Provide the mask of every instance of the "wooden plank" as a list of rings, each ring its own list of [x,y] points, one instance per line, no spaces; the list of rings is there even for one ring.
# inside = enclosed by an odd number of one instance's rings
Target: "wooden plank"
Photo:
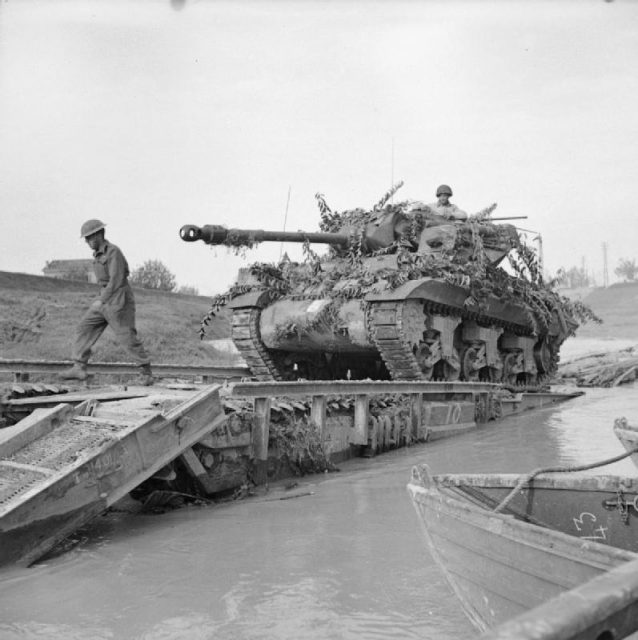
[[[266,461],[268,456],[268,445],[271,404],[270,398],[266,397],[259,397],[254,399],[254,407],[253,430],[252,436],[253,454],[257,460]]]
[[[323,437],[325,433],[326,423],[326,395],[312,396],[311,412],[310,417],[312,421],[317,426],[321,440],[323,441]]]
[[[229,378],[240,378],[251,374],[243,363],[236,366],[223,367],[212,365],[188,365],[153,363],[153,373],[160,377],[167,376],[202,376],[206,375],[217,380]],[[11,359],[0,358],[0,371],[7,372],[13,372],[23,381],[27,381],[29,372],[36,373],[59,373],[74,363],[66,361]],[[139,369],[135,363],[92,362],[87,366],[90,374],[137,374]]]
[[[229,388],[232,396],[239,397],[267,397],[307,395],[311,396],[320,395],[393,394],[402,393],[447,394],[472,394],[482,391],[495,391],[501,389],[500,385],[488,383],[412,381],[327,381],[320,380],[314,381],[279,382],[280,381],[230,383]]]
[[[12,461],[6,460],[0,460],[0,466],[6,467],[33,472],[41,474],[45,476],[50,476],[54,475],[54,471],[50,469],[35,465],[20,463]]]
[[[352,444],[364,445],[368,445],[369,411],[369,396],[365,394],[357,394],[355,397],[354,412],[354,432],[352,440]]]
[[[6,405],[11,408],[24,407],[52,406],[61,403],[79,403],[86,400],[108,401],[141,397],[150,395],[153,391],[149,388],[144,390],[130,391],[107,391],[101,390],[42,396],[7,401]]]
[[[214,492],[211,490],[208,473],[191,447],[190,447],[182,452],[180,459],[189,474],[197,483],[206,495],[209,495]]]
[[[634,560],[611,570],[524,613],[481,636],[485,640],[575,640],[585,638],[624,638],[638,631],[638,560]]]
[[[421,429],[423,409],[423,397],[421,393],[415,393],[410,395],[410,405],[411,437],[414,441],[418,441],[421,437]]]
[[[254,401],[252,432],[251,432],[253,455],[255,461],[253,465],[254,469],[253,478],[256,484],[265,484],[268,478],[267,473],[268,448],[270,416],[271,412],[271,401],[269,397],[256,397]]]
[[[122,416],[122,418],[117,418],[113,417],[88,415],[89,416],[75,416],[73,420],[77,422],[111,424],[112,425],[119,426],[134,425],[134,418]]]
[[[14,425],[0,430],[0,457],[7,458],[26,445],[50,432],[58,426],[74,411],[71,405],[58,403],[55,407],[47,409],[38,409]]]

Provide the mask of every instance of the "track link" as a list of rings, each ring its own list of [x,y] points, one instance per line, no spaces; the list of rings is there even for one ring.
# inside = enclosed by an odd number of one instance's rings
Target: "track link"
[[[367,320],[369,333],[377,348],[393,380],[418,380],[424,377],[418,362],[406,337],[403,326],[405,308],[402,301],[396,302],[378,302],[370,303],[367,314]]]
[[[263,346],[260,335],[259,322],[261,311],[259,307],[238,308],[233,311],[231,336],[232,340],[246,362],[253,375],[260,381],[283,380],[276,365]]]

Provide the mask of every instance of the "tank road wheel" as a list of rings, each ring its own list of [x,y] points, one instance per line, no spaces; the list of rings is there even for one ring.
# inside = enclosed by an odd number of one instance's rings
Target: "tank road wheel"
[[[480,369],[483,364],[480,360],[479,357],[480,346],[473,345],[462,350],[461,355],[461,370],[464,380],[471,382],[479,381],[479,375]],[[480,367],[476,365],[480,363]]]
[[[438,361],[435,366],[435,379],[443,381],[455,381],[459,379],[461,372],[461,364],[458,352],[456,348],[452,348],[452,356],[448,359],[443,358]]]
[[[429,345],[422,341],[420,344],[413,347],[413,352],[422,373],[422,379],[427,380],[431,380],[434,372],[434,367],[432,361],[432,351]]]
[[[547,374],[552,372],[553,364],[552,351],[547,338],[543,338],[534,348],[534,357],[537,368],[540,374]]]
[[[502,383],[513,386],[517,384],[519,374],[523,371],[522,360],[522,352],[509,352],[505,354],[503,362],[503,368]]]

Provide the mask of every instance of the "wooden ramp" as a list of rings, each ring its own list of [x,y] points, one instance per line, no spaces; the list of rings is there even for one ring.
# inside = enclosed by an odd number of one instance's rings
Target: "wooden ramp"
[[[109,417],[84,415],[91,412],[91,404],[86,402],[74,407],[70,404],[60,404],[51,408],[37,410],[14,426],[0,430],[0,565],[13,564],[29,565],[50,550],[55,544],[110,506],[225,420],[224,411],[219,398],[219,386],[209,386],[164,413],[132,408]]]

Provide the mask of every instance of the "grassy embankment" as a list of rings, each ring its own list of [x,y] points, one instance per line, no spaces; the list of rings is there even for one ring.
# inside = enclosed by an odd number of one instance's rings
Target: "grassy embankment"
[[[31,359],[68,360],[78,320],[98,294],[97,285],[32,275],[7,272],[0,272],[0,357],[10,359]],[[143,289],[135,289],[138,332],[154,362],[178,364],[208,364],[219,361],[219,354],[197,336],[200,322],[209,307],[209,297],[175,294]],[[107,329],[96,345],[92,359],[96,361],[115,362],[131,362],[131,357],[120,347],[111,331]],[[226,338],[229,334],[228,321],[215,321],[207,334],[206,339]]]
[[[638,340],[638,283],[617,283],[606,288],[595,288],[587,295],[582,298],[584,303],[591,307],[597,315],[602,318],[603,324],[588,323],[580,327],[577,332],[577,337],[590,338],[613,338]]]

